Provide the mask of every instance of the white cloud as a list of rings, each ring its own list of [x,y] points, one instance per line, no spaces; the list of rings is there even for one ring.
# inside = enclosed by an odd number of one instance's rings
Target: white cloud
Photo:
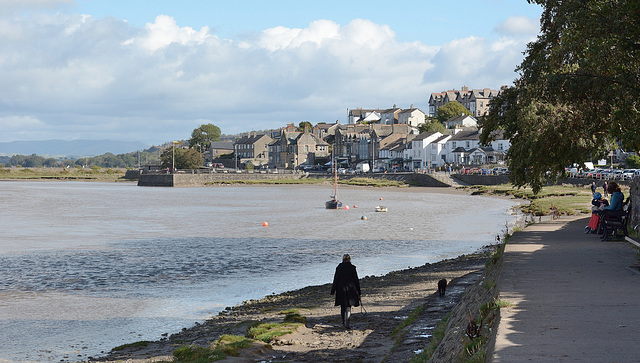
[[[531,38],[536,36],[539,31],[539,25],[537,19],[533,19],[525,16],[511,16],[504,22],[495,27],[495,31],[500,34],[504,36],[512,37],[514,36]]]
[[[201,120],[210,120],[226,133],[280,127],[288,122],[345,120],[346,109],[357,107],[407,107],[412,104],[425,109],[430,93],[464,85],[494,88],[515,78],[513,70],[520,61],[524,43],[518,38],[506,38],[492,44],[482,38],[470,37],[435,46],[417,42],[399,42],[389,26],[357,18],[344,26],[328,20],[316,20],[304,28],[275,27],[239,40],[221,39],[204,26],[199,30],[178,26],[173,18],[162,14],[141,29],[114,18],[99,19],[78,15],[41,15],[0,21],[0,85],[0,109],[6,115],[20,115],[33,122],[22,122],[18,119],[4,118],[0,142],[21,139],[37,130],[54,138],[111,138],[157,143],[178,138],[187,138]]]
[[[21,116],[11,115],[9,116],[0,117],[0,129],[7,130],[17,130],[25,128],[38,127],[45,126],[39,119],[31,116]]]
[[[140,41],[142,47],[148,50],[153,51],[163,48],[173,43],[177,43],[183,45],[188,45],[192,44],[197,45],[204,43],[210,37],[209,28],[205,26],[199,32],[190,27],[179,27],[174,19],[165,15],[160,15],[156,17],[155,22],[146,24],[143,35],[138,40],[130,40],[125,43],[129,44],[136,41]]]

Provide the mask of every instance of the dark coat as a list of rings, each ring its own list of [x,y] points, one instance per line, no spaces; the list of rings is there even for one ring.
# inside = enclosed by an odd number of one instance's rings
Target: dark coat
[[[331,295],[335,294],[335,306],[343,305],[346,306],[360,306],[360,296],[361,294],[359,281],[355,266],[348,262],[342,262],[337,267],[335,273],[331,291]]]

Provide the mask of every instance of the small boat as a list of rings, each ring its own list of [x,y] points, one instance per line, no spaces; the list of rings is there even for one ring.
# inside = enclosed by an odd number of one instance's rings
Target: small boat
[[[342,208],[342,204],[343,203],[338,200],[338,188],[337,169],[336,165],[335,160],[333,160],[334,178],[334,194],[330,197],[331,199],[327,201],[326,201],[325,205],[326,209],[340,209]]]
[[[334,197],[334,198],[330,200],[325,203],[326,209],[341,209],[342,207],[342,202],[341,202]]]
[[[379,206],[379,205],[375,207],[375,211],[378,212],[387,212],[388,210],[386,206]]]

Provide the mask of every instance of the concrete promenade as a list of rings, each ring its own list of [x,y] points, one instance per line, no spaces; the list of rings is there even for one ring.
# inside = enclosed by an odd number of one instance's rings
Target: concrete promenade
[[[640,263],[635,248],[628,242],[602,242],[597,234],[583,234],[588,218],[564,217],[558,220],[532,225],[523,231],[515,232],[506,246],[501,274],[498,283],[501,298],[510,302],[515,306],[501,309],[495,346],[489,348],[486,362],[640,362],[640,273],[637,268]]]

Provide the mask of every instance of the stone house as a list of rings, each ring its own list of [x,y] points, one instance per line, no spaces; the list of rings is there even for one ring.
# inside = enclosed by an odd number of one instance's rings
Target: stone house
[[[303,132],[293,131],[288,131],[284,127],[280,133],[279,137],[271,142],[269,146],[270,153],[269,166],[273,168],[288,168],[293,169],[303,164],[312,165],[316,164],[316,159],[320,158],[324,160],[329,156],[330,150],[330,145],[307,129]]]
[[[397,107],[394,104],[392,108],[380,111],[380,119],[377,123],[384,125],[389,125],[398,124],[398,116],[402,109]]]
[[[469,88],[465,86],[460,90],[450,90],[437,93],[431,93],[429,101],[429,117],[436,117],[438,109],[448,103],[454,101],[456,101],[460,103],[471,112],[473,116],[478,117],[483,116],[488,113],[490,101],[501,92],[487,88],[481,89],[475,89],[469,90]]]
[[[235,140],[234,147],[235,154],[238,158],[240,163],[245,163],[250,162],[255,166],[260,166],[269,162],[269,144],[274,140],[269,136],[264,134],[258,135],[254,132]]]
[[[216,142],[211,142],[210,148],[203,155],[206,162],[211,162],[216,159],[223,155],[230,154],[234,153],[234,143],[230,141],[220,141]]]
[[[334,149],[335,156],[342,162],[346,164],[353,165],[360,161],[367,160],[371,160],[377,157],[377,154],[386,143],[385,139],[391,135],[400,135],[388,140],[393,141],[397,137],[406,137],[414,132],[410,126],[397,124],[393,125],[381,125],[377,124],[363,125],[343,125],[336,130]]]

